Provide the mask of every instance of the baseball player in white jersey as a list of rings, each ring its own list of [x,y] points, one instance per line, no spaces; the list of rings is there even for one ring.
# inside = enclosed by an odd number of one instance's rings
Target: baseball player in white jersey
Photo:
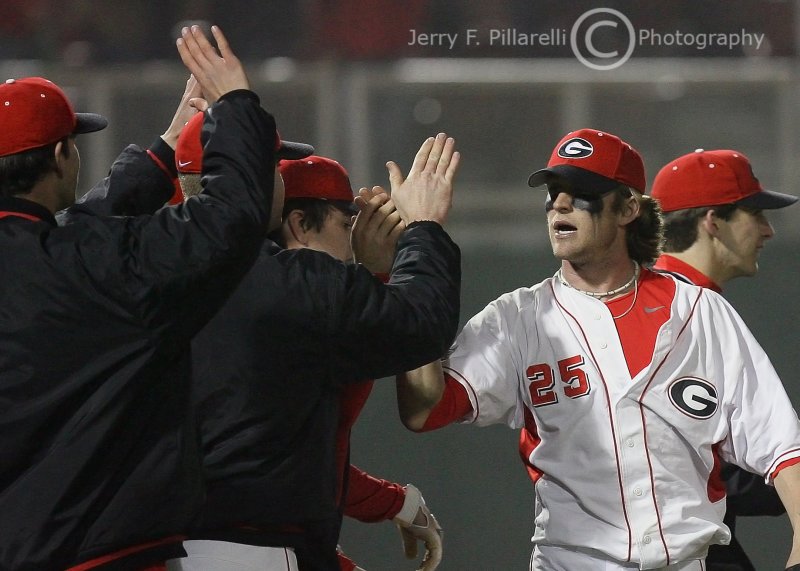
[[[654,178],[650,195],[660,202],[664,221],[664,251],[652,268],[671,273],[680,279],[721,293],[728,282],[739,277],[753,276],[757,273],[759,253],[775,232],[768,218],[768,212],[790,206],[798,201],[798,197],[764,189],[755,174],[748,157],[738,150],[696,150],[668,162]],[[726,487],[727,509],[724,522],[733,534],[729,545],[711,545],[706,561],[708,571],[757,571],[736,537],[736,517],[741,516],[773,516],[785,514],[785,510],[773,486],[766,484],[761,476],[723,462],[721,473]]]
[[[662,225],[658,203],[644,195],[645,177],[641,157],[630,145],[608,133],[585,129],[567,134],[555,148],[547,167],[530,175],[530,186],[547,185],[547,220],[552,249],[562,266],[552,278],[501,296],[467,323],[446,359],[397,377],[398,402],[403,423],[413,430],[430,430],[457,421],[485,425],[503,423],[520,430],[520,452],[535,489],[535,524],[531,571],[653,569],[702,570],[709,545],[729,542],[731,533],[723,523],[726,490],[719,474],[722,459],[761,475],[776,487],[796,529],[800,529],[800,422],[770,361],[733,308],[716,293],[643,268],[659,255]],[[800,543],[796,534],[788,565],[800,564]]]

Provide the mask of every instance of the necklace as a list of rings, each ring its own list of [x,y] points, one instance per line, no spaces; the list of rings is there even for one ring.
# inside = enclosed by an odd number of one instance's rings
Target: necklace
[[[640,270],[639,264],[634,260],[634,269],[633,274],[629,281],[616,289],[605,292],[592,292],[578,289],[569,284],[563,276],[563,272],[560,268],[557,274],[560,282],[565,286],[584,294],[594,298],[599,299],[606,297],[612,297],[627,290],[632,286],[636,288],[636,293],[638,293],[638,278]],[[630,308],[629,310],[624,313],[630,312]]]
[[[634,284],[634,291],[633,300],[631,304],[626,311],[621,314],[617,316],[611,315],[614,320],[619,319],[630,313],[633,308],[634,307],[638,297],[638,280],[636,280]],[[610,307],[609,310],[610,312]]]

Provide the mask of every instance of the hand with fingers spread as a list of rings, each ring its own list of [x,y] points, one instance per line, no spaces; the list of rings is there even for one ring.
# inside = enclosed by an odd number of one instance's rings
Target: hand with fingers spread
[[[202,92],[199,83],[191,74],[187,81],[186,87],[177,109],[169,126],[161,137],[173,150],[176,148],[179,135],[183,128],[194,115],[200,111],[204,111],[207,106],[202,98]]]
[[[362,264],[374,274],[388,274],[391,270],[392,264],[394,259],[397,241],[405,229],[405,225],[396,209],[392,200],[382,187],[376,186],[371,189],[361,188],[359,194],[355,199],[355,203],[359,211],[352,229],[351,238],[351,244],[355,261]]]
[[[199,26],[195,25],[190,28],[182,28],[181,36],[176,43],[181,59],[200,85],[203,94],[208,103],[215,103],[223,94],[239,89],[249,89],[249,82],[241,63],[231,50],[227,41],[221,30],[216,26],[212,26],[211,30],[220,52],[210,43]]]
[[[430,220],[444,225],[452,203],[453,180],[460,161],[460,154],[455,149],[455,142],[453,138],[448,138],[443,132],[432,138],[427,138],[416,155],[408,176],[404,178],[399,166],[391,161],[387,162],[392,199],[403,221],[407,225],[415,221]]]

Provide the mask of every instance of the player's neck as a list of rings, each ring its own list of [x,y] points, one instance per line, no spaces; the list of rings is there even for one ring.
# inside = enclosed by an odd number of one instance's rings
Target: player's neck
[[[612,264],[592,263],[582,264],[566,261],[562,262],[562,266],[558,276],[564,284],[583,293],[606,300],[628,293],[634,286],[639,274],[640,268],[637,263],[627,257]]]
[[[683,252],[668,252],[669,255],[691,266],[696,270],[701,273],[722,288],[731,277],[718,260],[710,244],[705,244],[697,242]]]
[[[55,178],[52,174],[49,174],[34,185],[29,193],[15,195],[15,197],[36,203],[45,208],[53,214],[60,210],[69,206],[63,199]]]

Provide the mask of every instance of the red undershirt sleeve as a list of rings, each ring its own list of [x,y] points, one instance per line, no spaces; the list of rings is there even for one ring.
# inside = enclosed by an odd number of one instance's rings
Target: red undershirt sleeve
[[[405,498],[405,489],[399,484],[376,478],[356,467],[351,464],[349,468],[349,483],[344,510],[345,515],[363,522],[377,522],[392,519],[402,508]]]
[[[442,398],[430,413],[425,423],[420,432],[424,432],[438,429],[455,422],[461,419],[471,413],[473,409],[466,389],[457,381],[449,375],[445,373],[445,389]]]

